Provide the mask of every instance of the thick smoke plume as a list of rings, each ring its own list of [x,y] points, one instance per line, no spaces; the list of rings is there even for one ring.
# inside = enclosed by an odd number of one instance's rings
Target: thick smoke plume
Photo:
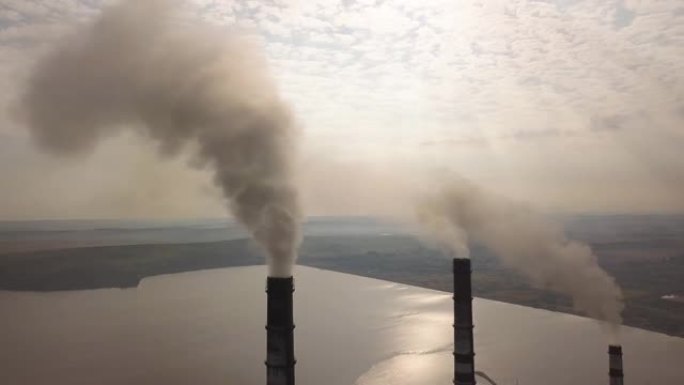
[[[269,256],[270,274],[274,276],[290,276],[300,238],[299,231],[300,214],[296,190],[292,181],[293,120],[269,76],[263,59],[246,38],[187,22],[172,1],[154,0],[130,0],[105,10],[96,22],[72,35],[36,65],[21,105],[24,117],[36,142],[53,153],[71,155],[90,150],[101,140],[133,127],[157,142],[160,154],[166,156],[185,150],[193,150],[193,163],[211,169],[233,215],[244,224]]]
[[[615,325],[621,324],[621,312],[623,308],[622,292],[613,279],[598,266],[597,259],[587,245],[567,239],[560,228],[550,223],[526,207],[502,199],[486,192],[465,181],[456,179],[445,183],[433,193],[425,196],[419,206],[419,219],[437,239],[439,243],[461,257],[467,257],[468,241],[481,244],[499,256],[506,265],[518,271],[530,280],[535,286],[570,295],[575,308],[596,319]]]

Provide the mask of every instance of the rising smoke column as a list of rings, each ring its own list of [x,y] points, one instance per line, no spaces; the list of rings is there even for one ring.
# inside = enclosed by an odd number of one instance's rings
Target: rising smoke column
[[[293,120],[269,76],[263,59],[246,38],[190,23],[183,19],[175,1],[153,0],[129,0],[105,10],[97,21],[73,34],[36,64],[21,103],[21,111],[35,141],[43,148],[59,155],[72,155],[89,151],[101,140],[133,127],[142,134],[157,141],[160,155],[169,156],[183,150],[193,150],[193,163],[210,168],[232,214],[248,228],[254,238],[268,253],[271,276],[290,276],[300,238],[299,231],[300,214],[296,190],[292,180]]]
[[[594,318],[615,326],[621,323],[621,312],[624,307],[621,290],[610,276],[598,266],[597,259],[587,245],[567,239],[560,228],[548,222],[525,206],[506,201],[486,192],[463,180],[455,179],[446,182],[431,193],[421,197],[418,214],[421,223],[427,227],[439,243],[460,256],[467,256],[468,241],[479,243],[498,255],[506,265],[518,271],[530,280],[533,285],[569,295],[572,299],[575,308]]]

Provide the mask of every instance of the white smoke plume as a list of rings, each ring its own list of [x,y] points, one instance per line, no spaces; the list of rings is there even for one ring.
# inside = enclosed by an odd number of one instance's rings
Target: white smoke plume
[[[418,213],[419,220],[441,244],[460,257],[467,257],[468,240],[483,245],[501,258],[504,264],[518,271],[530,280],[533,285],[569,295],[576,309],[591,317],[614,326],[621,323],[621,313],[624,307],[621,290],[612,278],[598,265],[596,257],[588,245],[567,239],[561,229],[523,205],[514,203],[488,193],[464,180],[456,178],[447,180],[435,190],[421,198]]]
[[[72,34],[36,64],[21,103],[21,113],[36,142],[43,148],[59,155],[73,155],[89,151],[101,140],[132,128],[157,142],[160,155],[171,156],[182,150],[193,152],[193,165],[210,168],[233,215],[248,228],[254,238],[268,253],[271,276],[290,276],[300,239],[299,224],[301,216],[292,171],[295,132],[291,114],[280,98],[267,70],[264,59],[246,38],[185,21],[175,0],[130,0],[106,9],[96,21]]]

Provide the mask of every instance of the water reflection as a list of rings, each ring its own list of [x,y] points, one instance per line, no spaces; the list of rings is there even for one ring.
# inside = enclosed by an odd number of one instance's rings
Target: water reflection
[[[264,270],[261,266],[195,272],[145,279],[138,289],[45,293],[0,293],[0,358],[3,384],[64,385],[162,384],[166,385],[217,384],[262,385],[265,381],[263,361],[265,357],[264,317],[265,313]],[[397,385],[450,383],[453,376],[451,298],[448,294],[347,275],[300,267],[297,271],[295,305],[297,372],[299,385]],[[587,319],[478,299],[474,300],[476,369],[487,373],[499,385],[574,385],[578,383],[605,383],[607,379],[607,343],[597,324]],[[679,364],[684,354],[684,340],[626,327],[623,334],[626,380],[630,383],[682,384],[684,377]]]

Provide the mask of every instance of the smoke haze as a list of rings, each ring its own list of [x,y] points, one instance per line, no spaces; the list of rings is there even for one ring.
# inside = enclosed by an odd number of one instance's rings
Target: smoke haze
[[[250,231],[256,240],[267,251],[272,276],[289,276],[300,239],[299,226],[301,216],[293,173],[294,132],[292,115],[280,99],[261,56],[245,38],[183,23],[173,1],[126,1],[105,11],[96,23],[73,35],[36,65],[22,101],[22,112],[34,140],[42,148],[57,155],[72,156],[91,151],[102,139],[118,136],[125,130],[133,129],[155,142],[159,155],[170,156],[189,150],[194,154],[193,164],[210,170],[230,210]],[[612,279],[601,269],[588,246],[567,239],[559,229],[547,223],[528,209],[491,195],[459,179],[445,183],[419,203],[419,218],[432,238],[459,256],[468,256],[468,241],[481,243],[501,257],[505,263],[521,272],[536,285],[571,295],[576,307],[592,317],[617,324],[623,307],[621,292]],[[412,186],[421,184],[412,172],[397,173],[395,167],[372,169],[335,164],[317,159],[305,180],[319,190],[308,198],[317,204],[350,212],[366,213],[374,210],[402,216],[411,203]]]
[[[446,181],[431,193],[425,195],[419,205],[418,215],[421,223],[429,229],[439,242],[461,258],[467,256],[468,240],[483,245],[500,257],[504,263],[527,277],[535,286],[566,294],[572,297],[574,307],[591,317],[614,325],[621,324],[621,312],[624,307],[621,290],[609,275],[599,267],[596,257],[587,245],[567,239],[561,229],[546,221],[528,208],[489,194],[464,180],[455,178]]]
[[[279,97],[261,56],[246,38],[184,22],[174,1],[154,0],[150,1],[126,1],[105,10],[95,23],[72,35],[36,65],[21,103],[22,116],[30,128],[32,137],[41,148],[58,155],[71,156],[90,151],[103,139],[119,135],[122,131],[133,128],[156,143],[159,155],[169,156],[191,150],[193,165],[210,169],[215,183],[221,189],[227,205],[235,217],[244,224],[269,256],[270,274],[274,276],[289,276],[299,242],[300,207],[292,173],[294,139],[293,118]]]
[[[303,190],[318,201],[306,200],[320,207],[330,207],[334,204],[346,213],[352,212],[361,215],[372,213],[389,217],[402,222],[417,223],[417,230],[421,238],[455,256],[463,258],[470,257],[469,242],[481,244],[496,254],[504,264],[519,272],[535,286],[570,296],[576,309],[593,318],[615,325],[621,324],[621,313],[624,307],[622,292],[614,280],[598,265],[597,258],[587,244],[567,239],[561,227],[549,221],[531,208],[502,196],[493,194],[453,172],[427,172],[425,168],[410,168],[397,159],[390,163],[373,164],[356,161],[343,162],[325,161],[324,155],[318,154],[317,159],[309,162],[307,177],[302,182]],[[332,186],[328,180],[340,181]],[[311,175],[319,175],[313,181]]]

